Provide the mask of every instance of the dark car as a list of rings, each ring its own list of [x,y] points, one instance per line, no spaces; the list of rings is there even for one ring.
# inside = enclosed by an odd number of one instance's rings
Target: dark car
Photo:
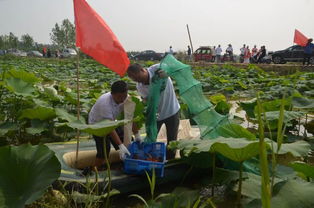
[[[200,47],[194,52],[193,57],[194,55],[194,61],[212,61],[212,50],[214,49],[208,46],[202,46],[204,47]]]
[[[273,63],[278,64],[283,64],[287,62],[302,62],[303,60],[304,47],[298,45],[294,45],[284,50],[276,51],[272,53],[272,59]],[[310,60],[310,63],[314,64],[314,51]]]
[[[147,51],[140,52],[140,53],[133,56],[131,58],[135,60],[145,60],[143,61],[152,60],[152,61],[155,60],[159,61],[163,58],[163,54],[161,53],[156,53],[155,51],[151,50],[145,50]]]

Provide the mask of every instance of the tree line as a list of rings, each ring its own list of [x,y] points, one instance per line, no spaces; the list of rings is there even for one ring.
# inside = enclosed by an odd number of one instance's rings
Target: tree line
[[[15,35],[11,32],[7,35],[0,35],[0,49],[6,50],[11,49],[18,49],[27,51],[34,50],[40,50],[41,47],[46,46],[53,48],[63,49],[64,48],[71,48],[75,47],[75,27],[73,23],[69,20],[68,19],[64,19],[60,25],[57,22],[52,29],[50,34],[50,38],[52,42],[52,44],[40,44],[34,41],[34,39],[31,35],[27,34],[23,34],[20,39]]]

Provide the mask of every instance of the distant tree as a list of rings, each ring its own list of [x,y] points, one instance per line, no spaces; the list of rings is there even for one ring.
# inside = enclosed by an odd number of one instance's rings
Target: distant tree
[[[54,44],[55,44],[60,48],[74,47],[75,45],[75,27],[68,19],[64,19],[60,27],[57,22],[54,27],[53,29],[52,27],[52,31],[50,34],[51,39],[53,43]]]
[[[16,36],[11,32],[9,33],[8,42],[9,48],[17,48],[18,46],[19,40],[18,42],[18,37]]]
[[[0,49],[5,49],[5,39],[3,35],[1,35],[0,38]]]
[[[34,48],[34,41],[33,36],[32,38],[29,34],[25,34],[21,36],[21,45],[24,50],[30,50]]]

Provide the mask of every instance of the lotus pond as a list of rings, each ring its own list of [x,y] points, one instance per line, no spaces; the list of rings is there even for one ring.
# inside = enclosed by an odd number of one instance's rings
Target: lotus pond
[[[214,139],[194,139],[172,142],[169,148],[179,150],[181,158],[172,162],[187,167],[177,183],[159,187],[159,178],[152,175],[143,176],[142,181],[147,184],[147,189],[134,193],[119,194],[120,190],[110,189],[110,178],[100,178],[96,180],[105,180],[107,186],[101,190],[96,183],[89,181],[88,176],[79,193],[76,189],[68,189],[66,184],[57,182],[61,171],[61,166],[53,151],[46,146],[52,142],[64,142],[74,140],[80,129],[80,138],[88,139],[90,134],[106,134],[117,126],[125,124],[125,120],[100,123],[98,127],[92,128],[86,124],[87,114],[89,110],[99,96],[110,89],[110,83],[121,78],[91,59],[82,59],[79,64],[80,74],[79,82],[80,120],[76,117],[78,99],[76,69],[76,59],[43,59],[2,56],[0,60],[0,164],[1,168],[0,175],[0,207],[85,207],[281,207],[279,208],[314,207],[314,162],[312,153],[314,146],[314,72],[298,72],[282,76],[272,72],[267,72],[255,65],[237,67],[230,65],[194,66],[192,72],[195,79],[201,82],[204,95],[214,106],[215,111],[229,118],[228,128],[223,125],[215,127],[221,137]],[[181,105],[181,119],[190,119],[191,125],[197,125],[188,106],[178,95]],[[132,95],[136,101],[135,84],[125,76],[124,78],[129,84]],[[141,120],[145,117],[138,108],[137,119]],[[144,62],[147,67],[154,62]]]

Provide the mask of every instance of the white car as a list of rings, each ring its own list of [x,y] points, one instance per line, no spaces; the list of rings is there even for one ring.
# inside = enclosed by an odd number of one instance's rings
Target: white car
[[[76,56],[77,54],[77,53],[74,49],[70,48],[67,48],[65,49],[61,52],[60,57],[64,58]]]
[[[42,55],[39,51],[29,51],[27,54],[27,56],[36,57],[43,57],[43,53]]]

